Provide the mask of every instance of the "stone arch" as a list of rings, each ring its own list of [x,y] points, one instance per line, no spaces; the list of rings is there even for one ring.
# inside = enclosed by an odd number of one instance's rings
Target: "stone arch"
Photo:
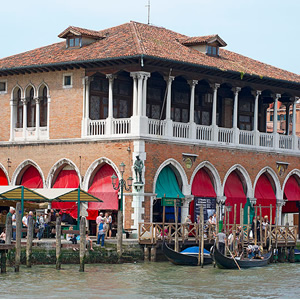
[[[227,172],[224,178],[222,188],[222,195],[224,195],[224,190],[226,182],[228,177],[233,171],[237,171],[237,172],[242,183],[245,191],[245,187],[246,189],[246,197],[251,198],[255,197],[254,196],[254,189],[252,188],[252,184],[251,179],[246,169],[242,166],[238,164],[236,164],[230,168]]]
[[[82,181],[82,179],[80,171],[76,165],[76,164],[71,161],[70,159],[64,158],[56,162],[51,168],[48,174],[47,181],[47,187],[50,188],[52,187],[53,182],[56,178],[60,171],[67,165],[73,167],[76,172],[78,176],[80,184]]]
[[[216,168],[208,161],[203,161],[196,167],[191,177],[190,182],[190,186],[192,186],[192,184],[197,173],[200,169],[205,168],[207,169],[211,179],[213,183],[214,188],[217,195],[218,196],[222,196],[222,189],[221,180],[218,172]]]
[[[28,83],[24,89],[24,96],[26,97],[30,96],[28,95],[30,88],[33,88],[34,92],[34,98],[37,97],[37,92],[36,88],[32,83]]]
[[[43,81],[44,82],[41,82],[37,88],[37,96],[39,97],[42,92],[41,91],[43,87],[46,87],[47,89],[47,97],[50,97],[50,91],[49,87],[47,83]]]
[[[86,191],[88,191],[90,183],[91,177],[105,164],[107,164],[111,166],[116,173],[119,179],[121,179],[121,173],[120,173],[118,168],[113,161],[105,157],[101,157],[103,158],[96,159],[88,168],[85,174],[83,182],[83,189]]]
[[[280,182],[276,173],[273,169],[267,166],[268,167],[264,167],[257,175],[254,182],[253,187],[253,196],[254,194],[255,188],[258,180],[262,174],[266,173],[266,175],[270,181],[271,184],[274,189],[275,187],[275,194],[277,199],[283,199],[283,193],[281,187]]]
[[[175,160],[176,159],[171,158],[169,159],[168,159],[161,164],[157,170],[153,181],[153,193],[155,193],[156,183],[159,175],[163,168],[170,165],[170,166],[173,170],[177,178],[177,179],[181,180],[180,184],[182,185],[182,191],[185,196],[188,195],[190,195],[190,189],[188,183],[188,179],[184,170],[180,163]]]
[[[284,193],[285,186],[290,177],[292,177],[294,174],[297,178],[297,181],[300,182],[300,170],[298,169],[293,169],[293,170],[289,172],[284,181],[282,187],[282,191],[283,195]]]
[[[0,168],[4,173],[7,179],[8,183],[9,186],[10,184],[10,182],[9,175],[5,167],[0,163]]]
[[[16,185],[20,184],[16,182],[20,181],[24,173],[27,169],[28,167],[32,166],[36,168],[41,176],[43,182],[43,186],[46,187],[45,180],[45,178],[42,170],[37,163],[30,159],[28,159],[19,164],[17,168],[15,170],[12,176],[11,183],[12,185]]]
[[[11,94],[11,98],[13,101],[16,97],[15,98],[15,93],[19,88],[21,92],[21,98],[25,97],[24,96],[24,91],[20,85],[18,84],[16,84],[13,88]]]

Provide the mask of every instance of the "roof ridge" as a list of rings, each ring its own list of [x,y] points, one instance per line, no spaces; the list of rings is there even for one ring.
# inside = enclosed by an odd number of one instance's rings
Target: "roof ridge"
[[[136,22],[132,21],[128,24],[130,24],[130,27],[133,35],[133,39],[136,45],[137,49],[137,51],[142,53],[144,52],[141,45],[139,37],[137,27],[136,29],[135,23]]]

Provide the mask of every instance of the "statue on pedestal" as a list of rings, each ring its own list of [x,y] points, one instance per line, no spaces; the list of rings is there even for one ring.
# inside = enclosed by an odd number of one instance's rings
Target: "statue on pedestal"
[[[143,183],[142,180],[142,172],[144,165],[142,160],[140,160],[139,156],[136,156],[136,161],[134,163],[134,169],[136,177],[136,182],[139,183]]]

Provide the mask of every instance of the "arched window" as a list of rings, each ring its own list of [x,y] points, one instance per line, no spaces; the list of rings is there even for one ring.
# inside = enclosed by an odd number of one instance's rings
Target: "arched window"
[[[40,97],[40,126],[43,127],[47,126],[47,87],[44,87],[42,91],[42,95]]]
[[[17,117],[16,128],[22,128],[23,126],[23,102],[21,100],[21,91],[19,88],[16,94],[16,98],[17,110]]]
[[[27,99],[27,127],[35,127],[35,115],[36,105],[34,97],[34,91],[32,87],[29,92],[29,96]]]

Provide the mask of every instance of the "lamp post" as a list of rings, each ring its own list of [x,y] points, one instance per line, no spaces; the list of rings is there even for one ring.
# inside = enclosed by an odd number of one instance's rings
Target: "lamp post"
[[[125,180],[123,179],[123,175],[125,171],[125,165],[123,162],[120,164],[120,168],[121,178],[118,184],[117,185],[117,181],[118,177],[113,174],[111,177],[114,190],[120,190],[120,197],[119,201],[118,218],[117,231],[118,235],[117,242],[117,252],[120,257],[122,254],[122,246],[123,226],[123,190],[129,191],[132,185],[133,178],[129,177],[127,180],[127,185]]]

